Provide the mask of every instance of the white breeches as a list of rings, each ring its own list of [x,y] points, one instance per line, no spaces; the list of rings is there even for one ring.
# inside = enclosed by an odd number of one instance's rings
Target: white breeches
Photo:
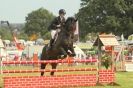
[[[59,31],[60,33],[60,29],[55,29],[57,30],[51,30],[51,36],[53,40],[56,36],[57,35],[58,36]]]
[[[51,36],[53,40],[56,34],[56,30],[51,30]]]

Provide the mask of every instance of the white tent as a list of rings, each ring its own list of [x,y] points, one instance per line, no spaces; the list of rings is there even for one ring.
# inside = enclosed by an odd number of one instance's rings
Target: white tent
[[[4,45],[2,40],[0,38],[0,57],[2,57],[2,59],[6,57],[7,54],[5,48],[4,50]]]
[[[0,40],[0,48],[4,48],[4,45],[1,39]]]
[[[10,40],[2,40],[6,43],[5,44],[9,45],[10,44]]]
[[[75,47],[74,50],[76,54],[75,58],[78,59],[86,59],[87,55],[76,45],[73,46]]]

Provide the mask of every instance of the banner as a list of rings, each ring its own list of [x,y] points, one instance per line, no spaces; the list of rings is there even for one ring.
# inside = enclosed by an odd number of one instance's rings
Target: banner
[[[77,20],[76,25],[76,29],[74,35],[75,35],[74,38],[75,42],[79,42],[79,22]]]

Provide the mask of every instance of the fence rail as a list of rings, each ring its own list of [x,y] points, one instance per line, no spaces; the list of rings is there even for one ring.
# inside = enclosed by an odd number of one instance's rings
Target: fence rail
[[[75,62],[79,63],[92,62],[97,62],[97,59],[90,59],[92,60],[88,59],[84,59],[86,60],[52,60],[38,61],[3,61],[2,63],[3,65],[6,64],[4,65],[9,64],[34,64],[47,63],[77,63]]]
[[[67,72],[80,71],[97,71],[97,69],[93,68],[83,68],[81,69],[55,69],[43,70],[37,69],[39,70],[5,70],[1,73],[32,73],[45,72],[54,72],[52,71],[57,72]]]

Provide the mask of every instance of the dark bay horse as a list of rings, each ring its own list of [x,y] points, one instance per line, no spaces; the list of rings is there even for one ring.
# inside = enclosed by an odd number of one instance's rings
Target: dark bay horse
[[[73,46],[74,32],[76,29],[76,21],[77,21],[74,17],[70,17],[66,20],[65,24],[61,29],[60,34],[59,32],[58,37],[52,48],[53,49],[49,49],[49,45],[44,46],[43,51],[42,49],[41,60],[57,60],[62,58],[62,59],[67,57],[67,55],[71,56],[75,56],[74,48]],[[51,63],[52,69],[56,69],[57,63]],[[44,63],[41,63],[41,69],[45,69],[46,65],[48,64]],[[41,76],[45,75],[44,74],[44,72],[41,72]],[[50,75],[54,75],[54,71],[53,73],[52,71]],[[69,52],[67,51],[71,51],[71,53]]]

